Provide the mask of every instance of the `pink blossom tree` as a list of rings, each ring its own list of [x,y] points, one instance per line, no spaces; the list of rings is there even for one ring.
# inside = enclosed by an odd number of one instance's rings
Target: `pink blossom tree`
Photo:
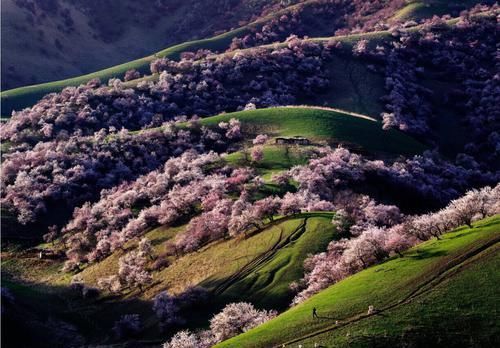
[[[163,344],[163,348],[184,348],[193,347],[208,348],[208,346],[201,346],[199,338],[195,333],[192,333],[188,330],[184,330],[178,332],[167,342]]]
[[[154,250],[150,241],[147,237],[143,237],[139,242],[138,247],[138,251],[140,256],[150,258],[152,261],[154,258]]]
[[[251,151],[251,158],[253,162],[260,162],[263,160],[264,156],[264,154],[262,146],[254,146]]]
[[[210,321],[210,329],[217,342],[219,342],[247,331],[271,319],[277,315],[275,311],[258,310],[250,303],[241,302],[228,304],[221,312],[215,315]]]
[[[260,134],[256,136],[253,141],[253,145],[264,145],[268,140],[268,136],[265,134]]]
[[[100,289],[109,291],[111,293],[116,293],[120,291],[122,287],[122,285],[120,281],[120,278],[116,275],[110,275],[112,276],[108,276],[99,278],[97,284]]]
[[[146,268],[146,258],[137,251],[133,251],[123,256],[119,260],[119,268],[118,275],[122,283],[130,287],[138,287],[142,291],[144,286],[152,281],[152,277]]]

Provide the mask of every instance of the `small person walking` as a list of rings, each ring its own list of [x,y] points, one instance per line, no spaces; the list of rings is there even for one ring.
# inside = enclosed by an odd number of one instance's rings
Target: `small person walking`
[[[314,307],[313,306],[312,315],[313,319],[317,319],[319,318],[317,314],[317,309]]]

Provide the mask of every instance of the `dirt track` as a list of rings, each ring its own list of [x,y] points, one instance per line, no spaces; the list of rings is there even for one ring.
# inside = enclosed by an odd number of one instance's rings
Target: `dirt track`
[[[373,314],[361,313],[338,321],[338,324],[334,324],[324,328],[283,343],[273,346],[273,347],[277,348],[299,342],[312,337],[341,328],[364,319],[372,317],[398,307],[409,303],[418,297],[429,292],[445,280],[451,276],[470,260],[483,252],[497,245],[500,241],[500,236],[496,236],[484,244],[471,250],[466,253],[452,259],[434,275],[420,284],[411,292],[403,298],[394,303],[378,309]]]
[[[236,272],[226,279],[213,290],[213,294],[220,294],[222,293],[235,283],[243,279],[250,274],[270,261],[279,250],[289,245],[293,241],[299,238],[305,231],[308,217],[304,217],[303,221],[299,225],[287,238],[283,238],[283,230],[281,229],[279,238],[270,248],[246,264]]]

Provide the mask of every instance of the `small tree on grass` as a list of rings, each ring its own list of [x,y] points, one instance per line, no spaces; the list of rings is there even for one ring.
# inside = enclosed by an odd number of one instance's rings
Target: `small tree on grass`
[[[144,257],[149,257],[152,261],[155,257],[154,252],[152,245],[150,241],[147,237],[143,237],[140,241],[138,246],[139,254]]]
[[[200,348],[209,348],[217,344],[210,330],[205,330],[193,333],[188,330],[180,331],[173,336],[170,341],[164,343],[163,348],[189,348],[193,347]]]
[[[472,223],[476,217],[483,217],[487,215],[487,207],[489,195],[488,194],[492,191],[488,186],[488,190],[486,189],[480,190],[482,191],[474,190],[468,191],[465,196],[462,197],[451,202],[449,209],[451,209],[453,217],[458,224],[464,224],[471,228],[472,228]]]
[[[265,134],[258,134],[253,141],[253,145],[263,145],[267,142],[268,138],[269,137]]]
[[[144,285],[151,282],[152,278],[150,274],[146,269],[146,259],[141,253],[136,251],[133,251],[119,258],[119,271],[118,275],[121,281],[126,285],[130,287],[138,287],[142,291]]]
[[[121,290],[122,285],[118,276],[116,275],[110,275],[112,276],[104,277],[98,279],[98,287],[101,289],[106,290],[112,293],[115,293]]]
[[[251,154],[251,158],[253,162],[259,162],[263,160],[264,156],[264,154],[262,146],[254,146],[252,149]]]
[[[245,105],[244,109],[245,111],[252,110],[256,110],[256,105],[253,103],[249,103]]]
[[[141,77],[140,73],[136,70],[135,69],[131,69],[127,71],[126,72],[124,77],[124,81],[129,81],[140,78]]]
[[[256,202],[255,203],[252,208],[253,212],[253,215],[259,219],[268,218],[271,223],[274,219],[274,216],[277,215],[279,210],[281,206],[281,201],[279,197],[272,197],[270,196]]]
[[[180,348],[195,347],[199,347],[200,343],[197,335],[187,330],[183,331],[179,331],[171,338],[171,340],[163,344],[163,348]]]
[[[210,321],[210,329],[217,342],[219,342],[247,331],[275,317],[277,313],[274,311],[258,310],[250,303],[241,302],[228,304],[222,311],[214,316]]]
[[[53,225],[48,228],[48,232],[47,233],[43,235],[43,240],[47,243],[52,243],[53,246],[54,244],[54,243],[58,236],[58,230],[56,225]]]

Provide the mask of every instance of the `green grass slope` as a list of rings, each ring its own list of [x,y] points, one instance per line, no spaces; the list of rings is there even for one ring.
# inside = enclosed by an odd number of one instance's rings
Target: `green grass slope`
[[[413,20],[418,20],[431,17],[435,15],[440,16],[451,13],[450,11],[456,12],[466,8],[469,8],[480,2],[473,0],[469,0],[455,1],[451,2],[447,0],[409,0],[406,5],[395,13],[391,20],[394,21],[401,21],[401,22]]]
[[[300,214],[271,228],[280,234],[272,245],[267,244],[268,249],[250,262],[241,267],[229,277],[222,277],[217,273],[200,284],[213,290],[216,295],[222,295],[223,302],[245,300],[255,304],[260,307],[282,310],[288,306],[292,294],[289,288],[290,283],[299,279],[303,276],[303,262],[307,256],[325,250],[328,243],[336,237],[334,227],[331,223],[332,213],[317,213]],[[262,235],[255,238],[261,241],[267,237]]]
[[[141,296],[148,299],[165,289],[175,293],[181,292],[190,285],[199,284],[208,289],[214,291],[222,297],[237,298],[252,298],[259,302],[265,302],[269,300],[255,294],[262,292],[276,293],[276,300],[288,303],[290,294],[287,287],[291,280],[298,279],[302,276],[302,263],[308,253],[317,252],[324,249],[329,241],[334,240],[334,229],[331,223],[333,213],[309,213],[274,221],[262,230],[246,238],[223,240],[208,245],[197,252],[187,254],[177,259],[172,258],[170,266],[153,274],[154,282]],[[119,257],[123,255],[123,251],[117,251],[106,259],[90,266],[82,272],[83,279],[90,284],[95,284],[101,276],[117,273]],[[146,234],[159,254],[162,250],[161,243],[182,232],[183,227],[172,229],[157,229]],[[129,244],[128,250],[135,248],[135,242]],[[126,296],[138,295],[133,292]]]
[[[427,148],[417,141],[401,132],[394,130],[383,130],[380,122],[360,117],[345,112],[335,111],[327,108],[305,107],[283,107],[236,112],[206,118],[201,120],[202,125],[213,125],[223,121],[227,122],[230,118],[237,118],[242,124],[243,130],[248,139],[260,133],[265,133],[272,137],[287,136],[304,136],[314,142],[326,142],[332,145],[341,144],[362,151],[374,153],[385,153],[395,155],[410,155],[422,152]]]
[[[169,334],[158,331],[158,322],[151,308],[153,296],[166,289],[171,293],[180,293],[188,286],[199,285],[211,291],[210,302],[197,308],[194,313],[184,313],[191,329],[207,326],[209,318],[230,301],[249,301],[260,307],[285,310],[293,295],[288,286],[290,282],[300,279],[303,275],[303,263],[308,254],[321,252],[336,236],[334,227],[331,223],[333,213],[319,212],[301,214],[269,223],[263,230],[254,233],[246,238],[223,240],[209,244],[197,252],[187,254],[177,259],[171,258],[169,266],[161,270],[152,272],[153,282],[141,293],[137,290],[126,290],[121,296],[108,296],[104,294],[97,299],[83,300],[68,288],[71,275],[61,273],[62,260],[38,259],[37,252],[8,250],[4,249],[2,255],[2,279],[4,286],[10,289],[19,303],[29,306],[38,318],[50,315],[73,325],[93,342],[103,343],[114,321],[125,313],[139,313],[144,323],[144,333],[138,338],[148,340],[158,340],[157,345]],[[118,250],[107,258],[84,269],[80,274],[87,285],[95,285],[100,277],[117,273],[119,259],[125,252]],[[184,226],[172,228],[160,227],[145,234],[151,241],[157,255],[163,251],[163,243],[182,231]],[[126,252],[135,249],[138,241],[131,241],[126,246]],[[37,300],[45,302],[37,314]]]
[[[94,78],[98,78],[104,82],[111,78],[122,78],[127,70],[134,69],[146,75],[150,73],[149,66],[152,61],[161,57],[177,60],[182,52],[191,51],[196,51],[200,49],[209,49],[213,51],[223,51],[228,49],[233,38],[244,35],[252,30],[252,29],[263,25],[270,17],[269,16],[245,26],[211,38],[191,41],[176,45],[155,53],[151,55],[105,69],[72,78],[17,88],[1,92],[0,94],[1,106],[1,115],[8,118],[13,110],[19,110],[33,105],[45,95],[51,93],[60,91],[64,88],[70,86],[77,86],[87,82]],[[340,41],[349,46],[362,39],[377,39],[390,38],[389,32],[375,32],[373,33],[359,34],[344,36],[340,36],[335,39]],[[319,38],[313,40],[320,42],[327,41],[332,38]],[[148,75],[145,79],[155,79],[155,76]],[[349,90],[338,89],[345,92],[347,99]],[[334,61],[332,67],[338,65],[338,61]],[[272,48],[275,45],[265,45],[264,47]],[[134,84],[142,79],[127,84]]]
[[[88,74],[62,80],[45,83],[12,89],[1,93],[1,114],[4,116],[9,116],[13,110],[19,110],[33,105],[45,95],[51,93],[60,91],[64,88],[70,86],[77,86],[87,82],[94,78],[98,78],[104,82],[113,77],[123,78],[126,71],[131,69],[135,69],[143,74],[149,74],[149,64],[156,59],[164,57],[171,59],[178,59],[181,53],[187,51],[196,51],[200,49],[209,49],[214,51],[227,49],[233,37],[243,34],[250,29],[244,27],[220,35],[212,38],[187,42],[173,46],[148,56]]]
[[[310,157],[310,155],[315,148],[312,146],[297,146],[288,148],[280,145],[263,145],[263,159],[257,163],[249,162],[249,151],[240,151],[229,154],[224,157],[227,163],[235,167],[244,166],[252,166],[263,179],[267,181],[276,173],[282,171],[287,170],[297,165],[305,165]]]
[[[253,347],[294,346],[313,347],[315,343],[323,347],[373,347],[400,346],[414,342],[424,345],[456,346],[462,344],[473,346],[493,346],[500,336],[498,309],[500,304],[500,292],[497,285],[500,280],[499,265],[500,215],[474,223],[474,228],[460,228],[444,235],[441,240],[432,240],[419,245],[404,253],[403,257],[396,257],[352,276],[328,288],[301,304],[285,312],[273,320],[243,334],[220,344],[215,347]],[[379,311],[374,315],[367,315],[367,309],[371,304]],[[320,319],[312,320],[311,315],[313,307],[317,308]]]
[[[287,8],[263,17],[249,24],[210,38],[190,41],[175,45],[162,50],[145,57],[137,59],[121,64],[87,74],[61,80],[16,88],[9,90],[0,92],[1,104],[1,115],[5,117],[9,117],[13,110],[19,110],[33,105],[45,95],[51,93],[60,91],[64,88],[70,86],[77,86],[87,82],[92,79],[97,78],[104,82],[113,77],[122,78],[127,70],[134,69],[144,74],[149,74],[149,66],[151,62],[158,58],[179,59],[181,53],[188,51],[196,51],[200,49],[208,49],[214,51],[225,51],[229,46],[233,38],[245,35],[253,30],[261,27],[270,20],[298,6],[294,5]],[[310,0],[306,3],[313,3],[317,0]]]

